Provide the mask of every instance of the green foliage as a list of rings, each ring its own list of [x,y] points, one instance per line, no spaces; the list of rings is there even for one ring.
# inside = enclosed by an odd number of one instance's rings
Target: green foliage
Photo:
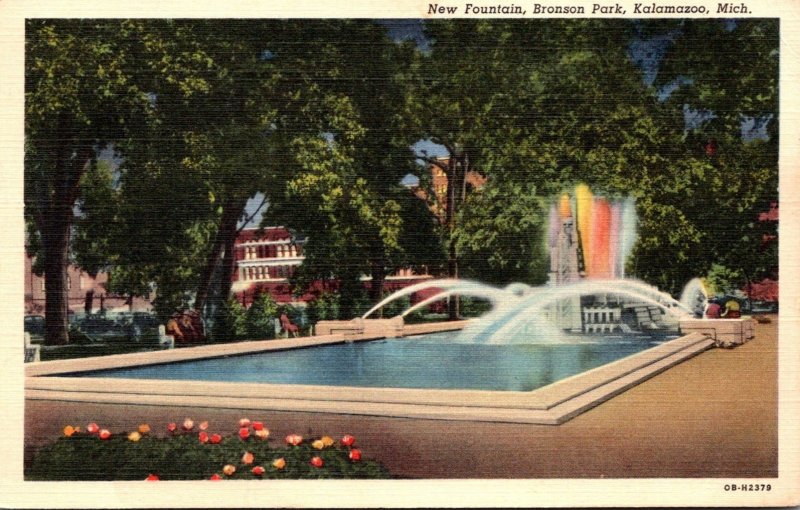
[[[234,298],[229,298],[224,304],[222,309],[218,315],[218,319],[214,326],[212,340],[217,343],[248,339],[248,317],[246,308]]]
[[[278,308],[277,304],[269,294],[261,294],[255,299],[253,303],[246,311],[244,327],[246,334],[249,339],[271,339],[275,337],[275,321],[279,316]]]
[[[490,301],[469,297],[462,297],[461,299],[460,312],[462,317],[469,318],[478,317],[488,312],[492,309],[492,305]]]
[[[745,282],[743,276],[740,272],[718,264],[712,264],[711,268],[705,278],[710,295],[732,295],[743,288]]]
[[[69,437],[62,437],[38,451],[29,470],[25,474],[27,480],[44,481],[87,481],[144,480],[150,475],[157,475],[160,480],[204,480],[215,474],[226,480],[295,479],[389,478],[389,474],[379,463],[369,460],[351,461],[348,456],[351,448],[338,444],[319,450],[312,447],[310,439],[298,446],[279,447],[252,436],[246,440],[235,437],[225,437],[217,444],[201,444],[196,433],[177,433],[169,437],[157,437],[145,433],[138,441],[130,441],[127,433],[113,434],[108,440],[101,440],[97,435],[77,433]],[[310,464],[311,457],[320,456],[324,464],[320,469]],[[281,457],[287,462],[283,469],[276,469],[271,463]],[[242,457],[246,451],[254,455],[253,464],[244,464]],[[233,465],[237,471],[229,476],[222,473],[225,465]],[[251,469],[261,465],[265,471],[261,477],[253,474]]]
[[[543,200],[537,196],[535,187],[518,183],[500,182],[492,180],[479,192],[474,193],[468,198],[460,215],[459,228],[454,232],[456,246],[462,266],[462,276],[494,283],[507,283],[517,281],[540,283],[545,281],[549,263],[543,238],[545,211]]]
[[[337,320],[339,317],[339,297],[337,293],[326,292],[308,303],[307,312],[308,319],[311,324],[315,324],[321,320]]]
[[[389,303],[382,308],[382,316],[387,318],[394,317],[402,313],[410,307],[411,305],[410,297],[405,296]]]

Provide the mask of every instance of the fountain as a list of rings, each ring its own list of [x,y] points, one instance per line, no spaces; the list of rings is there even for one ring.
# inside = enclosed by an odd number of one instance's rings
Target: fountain
[[[387,297],[359,318],[343,324],[322,324],[324,332],[349,331],[354,334],[366,334],[368,329],[386,330],[388,336],[402,336],[404,320],[410,314],[433,303],[456,295],[477,297],[491,302],[494,308],[482,317],[467,324],[458,338],[458,342],[482,344],[555,343],[575,340],[576,335],[676,336],[679,330],[705,331],[710,323],[705,321],[699,325],[687,322],[691,319],[702,319],[708,296],[701,279],[695,278],[687,284],[679,300],[651,285],[625,276],[625,261],[632,251],[636,238],[635,204],[632,198],[615,200],[595,195],[585,184],[579,184],[572,194],[564,193],[550,206],[547,239],[550,256],[549,280],[547,286],[535,287],[515,282],[502,289],[469,280],[438,279],[409,286]],[[414,304],[397,316],[389,319],[370,319],[371,315],[393,301],[429,289],[437,290],[434,294]]]

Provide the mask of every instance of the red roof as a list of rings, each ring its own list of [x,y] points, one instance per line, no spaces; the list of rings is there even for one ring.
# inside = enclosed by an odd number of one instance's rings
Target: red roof
[[[249,241],[269,241],[288,240],[291,236],[290,232],[284,227],[267,227],[262,229],[256,228],[245,229],[240,232],[235,243],[239,244]]]

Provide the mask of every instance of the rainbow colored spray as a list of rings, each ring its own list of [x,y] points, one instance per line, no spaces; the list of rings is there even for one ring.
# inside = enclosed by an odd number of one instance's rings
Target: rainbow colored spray
[[[636,240],[636,217],[634,199],[611,200],[601,196],[595,196],[587,185],[579,184],[575,189],[572,197],[565,193],[559,197],[557,204],[552,204],[550,212],[548,235],[551,247],[557,237],[563,219],[573,217],[582,249],[584,270],[587,277],[601,279],[624,277],[625,260],[632,250]]]

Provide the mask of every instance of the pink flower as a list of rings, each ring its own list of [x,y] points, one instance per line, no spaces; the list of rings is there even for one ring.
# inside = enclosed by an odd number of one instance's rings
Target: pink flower
[[[322,468],[324,464],[324,463],[323,459],[317,456],[315,456],[310,460],[310,464],[315,467],[318,468]]]
[[[257,431],[260,430],[264,429],[264,427],[263,423],[258,421],[254,421],[253,423],[252,421],[252,428]]]
[[[268,429],[261,429],[259,430],[255,430],[254,434],[260,439],[262,440],[266,440],[269,436],[270,433]]]
[[[188,431],[192,430],[193,426],[194,428],[194,423],[192,419],[188,418],[186,418],[183,423],[182,426],[183,430]]]
[[[250,432],[249,428],[245,427],[239,429],[239,437],[243,440],[245,440],[250,437]]]
[[[245,452],[245,454],[243,455],[241,460],[243,464],[248,465],[253,463],[254,461],[254,455],[250,452]]]
[[[264,474],[265,470],[262,466],[255,466],[251,471],[254,475],[258,476],[262,476]]]
[[[239,426],[242,427],[249,427],[251,423],[249,419],[247,418],[243,418],[239,420]]]
[[[293,434],[286,436],[285,440],[287,444],[294,446],[297,446],[301,444],[303,440],[302,436],[298,434]]]
[[[223,467],[223,473],[228,476],[232,476],[236,471],[236,467],[234,465],[228,464]]]
[[[174,423],[169,423],[167,426],[167,430],[174,433],[177,429],[177,424],[173,422]]]
[[[356,462],[362,461],[361,460],[362,455],[360,450],[358,449],[352,449],[349,453],[349,457],[351,461]]]
[[[207,443],[209,440],[209,436],[205,431],[201,431],[198,435],[198,438],[201,443]]]
[[[158,481],[160,480],[157,474],[149,474],[145,480],[146,481]]]
[[[215,434],[217,433],[210,435],[210,441],[212,444],[216,444],[220,443],[222,438],[220,434]]]
[[[341,444],[348,447],[353,445],[355,442],[355,437],[351,435],[347,435],[343,436],[341,440]]]
[[[96,423],[92,422],[86,426],[86,431],[91,434],[95,434],[99,432],[100,428],[99,427]]]
[[[198,425],[199,430],[203,431],[207,430],[209,425],[208,422],[209,421],[203,421]]]
[[[105,440],[109,439],[112,435],[110,431],[106,429],[103,429],[99,431],[98,435],[101,440]]]

